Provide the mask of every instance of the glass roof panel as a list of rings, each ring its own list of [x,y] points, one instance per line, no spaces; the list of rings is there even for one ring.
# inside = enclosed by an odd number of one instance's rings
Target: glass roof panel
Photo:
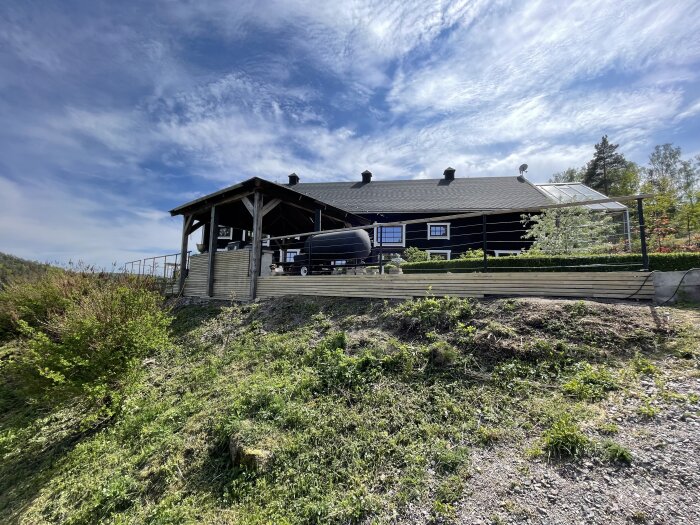
[[[538,188],[541,190],[556,202],[570,202],[588,200],[605,199],[605,195],[581,183],[550,183],[546,184],[537,184]],[[617,202],[590,204],[584,205],[590,209],[615,211],[616,210],[624,210],[627,208],[624,204]]]

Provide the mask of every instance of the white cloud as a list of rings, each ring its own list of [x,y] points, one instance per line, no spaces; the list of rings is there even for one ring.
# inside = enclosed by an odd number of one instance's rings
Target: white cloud
[[[515,174],[523,161],[530,165],[530,178],[539,182],[569,166],[580,166],[591,156],[593,143],[606,133],[640,161],[656,136],[686,126],[699,113],[697,65],[700,61],[700,5],[696,2],[593,2],[375,1],[320,2],[193,1],[161,3],[159,13],[168,22],[155,27],[148,24],[148,7],[119,10],[99,7],[88,16],[56,10],[28,17],[16,16],[0,30],[0,39],[11,44],[0,52],[0,127],[0,221],[0,249],[38,258],[83,258],[103,263],[177,249],[180,223],[160,210],[254,175],[283,182],[292,170],[306,180],[357,180],[362,169],[371,169],[377,179],[439,176],[448,164],[461,176]]]
[[[98,199],[87,199],[71,193],[62,185],[34,184],[24,180],[22,184],[0,177],[0,224],[4,225],[0,232],[0,250],[36,260],[51,262],[83,261],[109,269],[115,263],[119,265],[129,260],[173,252],[173,247],[178,246],[181,223],[166,212],[135,207],[125,200],[102,194]]]

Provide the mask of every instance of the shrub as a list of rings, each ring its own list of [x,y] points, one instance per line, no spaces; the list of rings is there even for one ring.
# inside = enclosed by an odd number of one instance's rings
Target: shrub
[[[608,255],[540,256],[488,257],[488,271],[493,272],[506,271],[591,271],[592,267],[599,271],[633,271],[641,269],[641,254],[612,254]],[[483,263],[481,259],[473,258],[460,258],[447,261],[441,260],[434,260],[412,263],[403,263],[402,268],[405,273],[416,273],[441,271],[457,273],[465,273],[482,271]],[[700,253],[649,253],[650,269],[660,271],[674,271],[685,270],[696,267],[700,267]]]
[[[543,449],[547,452],[550,457],[566,458],[567,457],[575,458],[580,457],[584,454],[590,443],[589,439],[585,436],[578,425],[573,421],[569,415],[564,415],[552,424],[543,434]]]
[[[10,281],[0,293],[0,336],[18,335],[19,321],[24,321],[32,327],[37,327],[46,323],[50,315],[64,311],[74,298],[80,296],[90,287],[90,283],[85,275],[81,273],[68,272],[57,269],[52,269],[39,278],[22,277]]]
[[[403,258],[408,262],[419,262],[426,261],[429,259],[427,251],[422,250],[416,247],[407,247],[403,254]]]
[[[162,309],[160,296],[135,279],[94,275],[72,276],[47,275],[11,299],[17,317],[12,326],[23,336],[23,345],[16,359],[16,370],[22,378],[23,387],[29,397],[56,402],[81,397],[103,415],[111,415],[119,403],[121,389],[128,374],[133,371],[145,355],[167,344],[170,318]],[[40,291],[49,291],[58,302],[52,307],[47,307],[46,301],[38,299]],[[11,295],[17,289],[11,286],[6,291]]]
[[[483,260],[484,254],[483,249],[468,249],[459,256],[460,259],[475,259],[481,261]]]

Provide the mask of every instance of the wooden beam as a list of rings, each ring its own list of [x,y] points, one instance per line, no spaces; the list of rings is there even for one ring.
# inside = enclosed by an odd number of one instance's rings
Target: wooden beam
[[[318,232],[322,230],[322,211],[320,208],[316,208],[314,214],[314,231]]]
[[[214,267],[218,241],[218,211],[217,206],[212,206],[211,210],[209,228],[209,237],[208,260],[207,295],[211,298],[214,294]]]
[[[250,214],[250,215],[254,217],[254,211],[253,204],[248,197],[244,197],[242,200],[243,203]]]
[[[225,204],[231,204],[243,199],[247,196],[252,194],[252,191],[230,197],[217,202],[216,202],[215,206],[220,207]],[[197,215],[204,211],[208,211],[213,205],[205,202],[193,209],[187,211],[187,213],[193,215]]]
[[[188,234],[191,234],[197,230],[201,227],[207,223],[203,221],[201,221],[199,222],[191,225],[188,230]]]
[[[257,284],[258,278],[260,274],[262,250],[262,222],[263,218],[262,209],[262,196],[260,192],[256,191],[254,195],[253,210],[253,220],[252,243],[250,267],[250,301],[254,300],[256,296]]]
[[[282,202],[282,200],[278,198],[276,198],[267,203],[262,209],[262,213],[263,217],[266,215]]]
[[[184,290],[185,281],[187,270],[188,239],[189,235],[189,230],[194,219],[193,215],[183,215],[183,226],[181,242],[180,267],[179,288],[180,296]]]

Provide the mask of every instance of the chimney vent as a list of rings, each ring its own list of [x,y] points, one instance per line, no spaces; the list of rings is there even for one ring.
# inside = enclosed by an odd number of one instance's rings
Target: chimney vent
[[[364,170],[366,171],[362,172],[362,182],[365,183],[369,183],[371,182],[372,174],[369,170]]]
[[[456,170],[453,167],[449,167],[444,170],[444,179],[448,181],[451,181],[455,179],[455,174]]]
[[[299,176],[295,173],[293,173],[288,176],[289,178],[289,185],[292,186],[298,184],[300,180]]]

